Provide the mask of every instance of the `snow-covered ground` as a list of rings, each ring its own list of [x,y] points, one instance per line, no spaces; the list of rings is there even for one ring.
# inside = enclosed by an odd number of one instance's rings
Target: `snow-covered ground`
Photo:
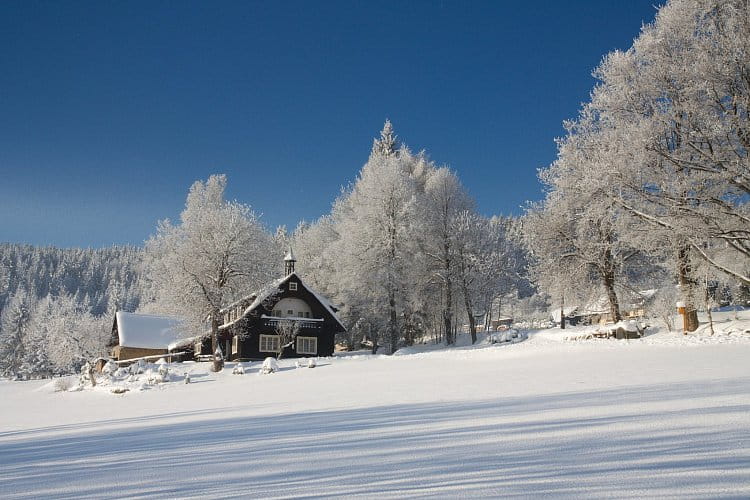
[[[319,359],[316,368],[295,368],[295,360],[281,360],[279,373],[258,376],[260,362],[247,366],[247,375],[232,375],[232,363],[220,374],[207,372],[207,364],[171,365],[171,383],[148,384],[144,373],[135,381],[117,383],[131,390],[116,396],[107,383],[78,392],[56,392],[48,381],[0,383],[0,498],[225,497],[504,497],[509,496],[750,498],[750,313],[742,312],[738,321],[726,320],[716,336],[659,333],[637,340],[563,341],[558,330],[539,331],[520,343],[454,347],[450,349],[413,348],[392,357],[357,354]],[[190,369],[192,384],[183,384],[183,374]]]

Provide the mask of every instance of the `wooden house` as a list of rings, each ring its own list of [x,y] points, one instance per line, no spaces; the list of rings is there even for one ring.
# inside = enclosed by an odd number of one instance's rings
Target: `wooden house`
[[[183,336],[180,326],[182,320],[173,317],[131,313],[119,311],[115,315],[112,331],[111,357],[117,360],[124,360],[148,356],[167,354],[170,345]]]
[[[277,355],[282,337],[278,334],[280,325],[286,322],[296,323],[299,328],[297,335],[283,350],[283,357],[329,356],[333,354],[336,334],[347,331],[336,315],[337,309],[303,282],[294,269],[295,260],[291,249],[284,258],[285,276],[271,283],[254,293],[221,310],[221,324],[219,328],[219,343],[226,360],[258,360]],[[211,338],[203,337],[191,341],[196,355],[211,354]],[[172,347],[182,350],[185,344]]]

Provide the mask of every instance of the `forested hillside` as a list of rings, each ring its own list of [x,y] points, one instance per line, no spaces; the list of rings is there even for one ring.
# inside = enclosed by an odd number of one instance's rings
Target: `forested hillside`
[[[0,373],[30,376],[69,372],[85,359],[105,353],[109,335],[112,314],[118,309],[132,311],[138,308],[143,291],[142,272],[142,250],[132,247],[114,247],[99,249],[67,249],[3,243],[0,247]]]

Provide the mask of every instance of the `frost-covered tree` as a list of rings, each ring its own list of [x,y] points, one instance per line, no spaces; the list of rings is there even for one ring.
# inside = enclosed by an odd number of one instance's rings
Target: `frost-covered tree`
[[[424,212],[421,218],[420,235],[431,278],[437,281],[442,291],[441,296],[443,304],[441,317],[443,322],[446,342],[449,346],[454,343],[454,291],[456,283],[457,223],[460,213],[471,209],[471,201],[455,173],[448,168],[444,167],[433,170],[427,178],[421,208]]]
[[[485,318],[485,328],[488,324],[491,307],[496,298],[509,294],[517,295],[522,285],[525,265],[521,243],[511,219],[499,217],[486,218],[465,209],[457,217],[454,223],[456,255],[456,278],[462,295],[471,337],[473,344],[477,340],[475,315],[480,311]]]
[[[392,124],[387,118],[380,133],[380,138],[373,139],[373,144],[371,152],[371,156],[376,155],[384,157],[391,157],[397,155],[399,148],[398,139],[394,132]]]
[[[646,246],[671,248],[671,265],[680,284],[681,297],[691,312],[690,330],[697,327],[696,304],[700,299],[697,261],[702,260],[742,283],[750,284],[750,204],[750,165],[748,157],[750,137],[750,8],[745,0],[672,0],[659,10],[654,23],[645,26],[630,50],[608,54],[594,73],[599,82],[577,120],[571,124],[566,142],[584,143],[600,161],[584,165],[588,179],[604,179],[611,199],[649,230],[645,239]]]
[[[28,294],[25,290],[18,290],[11,298],[0,316],[0,369],[0,374],[7,376],[17,376],[21,372],[24,365],[26,353],[26,341],[28,336],[30,317],[30,300]]]
[[[157,234],[148,241],[146,248],[149,259],[149,275],[155,287],[158,307],[167,312],[177,314],[186,320],[186,325],[195,334],[204,334],[209,320],[214,351],[217,346],[217,338],[221,309],[248,292],[259,288],[261,284],[271,279],[278,264],[277,252],[271,237],[248,206],[223,199],[227,180],[224,175],[213,175],[206,182],[198,181],[191,186],[178,226],[167,220],[159,222]]]
[[[400,333],[398,317],[400,308],[403,304],[403,294],[408,282],[406,273],[413,255],[410,249],[417,211],[416,202],[416,186],[407,166],[414,158],[404,147],[395,154],[382,154],[374,147],[369,160],[363,167],[355,183],[335,204],[332,217],[340,238],[336,243],[337,261],[340,267],[339,278],[341,297],[352,315],[368,315],[372,317],[385,317],[380,327],[385,331],[385,340],[395,349],[399,345]]]

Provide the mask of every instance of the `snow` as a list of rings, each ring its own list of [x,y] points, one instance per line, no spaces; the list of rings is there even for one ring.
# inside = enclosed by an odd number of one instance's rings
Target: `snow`
[[[181,319],[172,317],[140,314],[118,311],[115,316],[118,325],[119,345],[123,346],[153,349],[167,349],[169,345],[184,336],[180,329]]]
[[[297,370],[295,359],[282,359],[273,377],[232,376],[232,362],[220,374],[208,371],[209,363],[169,364],[169,383],[147,382],[157,365],[150,363],[136,381],[102,382],[77,392],[54,392],[55,381],[0,382],[0,489],[3,498],[114,498],[144,496],[157,498],[282,497],[412,498],[417,497],[613,497],[746,498],[750,496],[750,312],[717,313],[716,335],[709,336],[705,327],[687,336],[654,328],[655,333],[637,340],[564,341],[556,329],[531,332],[527,341],[492,345],[483,337],[472,347],[464,334],[456,347],[416,346],[399,351],[399,356],[370,355],[363,351],[316,359],[316,370]],[[258,374],[261,362],[243,363],[246,374]],[[113,395],[112,387],[129,389]]]

